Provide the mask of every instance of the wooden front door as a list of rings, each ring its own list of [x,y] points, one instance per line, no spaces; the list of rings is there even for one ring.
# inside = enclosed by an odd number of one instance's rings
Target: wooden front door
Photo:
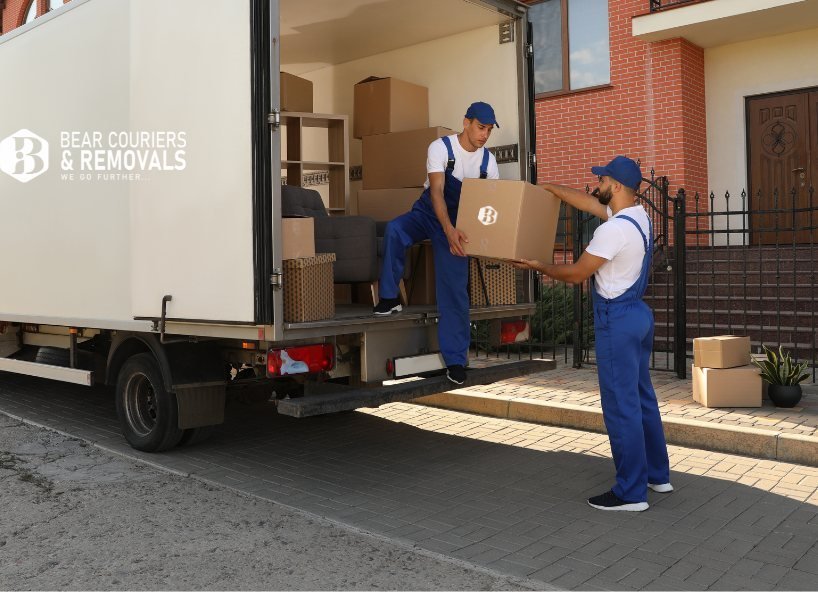
[[[810,228],[818,225],[818,213],[812,214],[809,208],[818,206],[818,196],[809,190],[818,180],[818,89],[808,89],[788,93],[756,97],[747,99],[749,184],[751,244],[765,244],[808,243],[812,240],[818,241],[818,233]]]

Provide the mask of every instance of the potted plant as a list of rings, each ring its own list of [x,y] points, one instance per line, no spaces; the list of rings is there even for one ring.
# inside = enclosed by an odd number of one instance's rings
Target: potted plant
[[[784,352],[782,347],[779,347],[778,353],[763,345],[766,355],[766,359],[752,359],[753,363],[760,368],[763,379],[769,383],[768,396],[776,406],[786,408],[793,407],[802,399],[802,390],[800,383],[809,377],[807,362],[799,362],[792,360],[789,354]]]

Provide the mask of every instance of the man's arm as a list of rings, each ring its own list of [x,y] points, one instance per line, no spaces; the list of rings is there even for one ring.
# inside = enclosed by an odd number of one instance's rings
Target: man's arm
[[[451,253],[458,256],[465,257],[464,243],[469,242],[465,234],[452,225],[445,202],[444,193],[445,173],[441,172],[430,172],[428,174],[430,185],[430,192],[431,200],[435,214],[442,227],[445,235],[449,243]]]
[[[582,211],[587,212],[604,220],[608,219],[607,207],[602,205],[594,196],[583,191],[559,185],[547,183],[542,183],[540,186],[556,195],[561,200],[575,208]]]
[[[536,260],[525,260],[513,261],[513,264],[520,269],[529,269],[538,271],[554,279],[568,283],[575,284],[583,282],[596,272],[607,260],[605,258],[590,254],[586,251],[581,256],[578,261],[572,264],[546,264]]]

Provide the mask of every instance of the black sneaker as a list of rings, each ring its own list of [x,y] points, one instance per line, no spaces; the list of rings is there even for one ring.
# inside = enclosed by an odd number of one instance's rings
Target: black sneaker
[[[590,506],[600,510],[615,511],[622,511],[639,512],[647,510],[649,506],[647,502],[626,502],[617,497],[611,490],[605,493],[588,499],[587,501]]]
[[[457,385],[462,385],[466,380],[466,371],[464,366],[460,365],[452,365],[448,366],[446,374],[448,380]]]
[[[373,314],[377,316],[387,316],[402,311],[402,306],[398,298],[381,298],[378,303],[373,309]]]

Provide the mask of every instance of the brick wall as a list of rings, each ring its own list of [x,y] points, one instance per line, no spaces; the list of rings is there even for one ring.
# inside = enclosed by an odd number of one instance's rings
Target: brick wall
[[[2,26],[0,29],[1,33],[6,33],[22,25],[27,11],[29,7],[30,0],[5,0],[5,5],[2,11]],[[44,14],[48,11],[49,0],[35,0],[38,4],[38,17]],[[63,3],[67,3],[71,0],[63,0]],[[0,6],[4,3],[0,0]]]
[[[581,188],[597,181],[588,168],[594,164],[603,164],[619,153],[641,161],[645,177],[653,167],[657,175],[669,176],[672,192],[684,186],[691,204],[694,192],[707,192],[707,176],[704,73],[704,54],[702,49],[680,38],[648,44],[631,36],[632,16],[646,13],[648,0],[609,0],[611,71],[611,84],[604,88],[536,100],[538,179]]]

